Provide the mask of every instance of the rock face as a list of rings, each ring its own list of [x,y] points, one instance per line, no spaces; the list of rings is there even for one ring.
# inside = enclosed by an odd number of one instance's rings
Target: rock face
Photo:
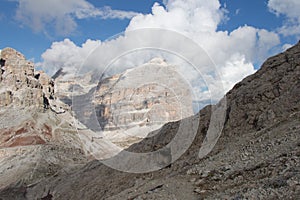
[[[225,132],[231,135],[234,134],[238,134],[247,130],[252,130],[259,131],[290,117],[291,113],[299,112],[300,92],[299,82],[300,80],[300,56],[299,43],[296,46],[286,51],[286,52],[270,58],[265,62],[257,73],[246,78],[241,82],[235,85],[233,89],[227,94],[227,98],[230,104],[227,110],[227,122],[231,127],[226,127]]]
[[[56,90],[58,97],[66,102],[72,104],[72,109],[78,119],[90,129],[94,131],[103,132],[101,137],[105,136],[108,139],[116,143],[123,143],[127,140],[131,140],[138,137],[143,138],[150,132],[158,129],[165,123],[182,119],[187,117],[193,115],[192,96],[189,86],[176,70],[174,66],[169,65],[160,58],[155,58],[149,62],[135,68],[127,70],[121,74],[117,74],[106,78],[98,77],[98,79],[90,73],[80,77],[73,77],[70,79],[65,79],[66,74],[61,70],[55,76]],[[125,146],[133,144],[129,142]],[[134,137],[127,137],[129,135]]]
[[[156,172],[141,174],[134,174],[117,171],[105,166],[99,161],[93,161],[81,168],[69,173],[56,174],[33,185],[29,185],[25,183],[7,187],[0,192],[0,196],[4,199],[121,199],[270,199],[299,199],[300,193],[300,124],[300,43],[283,53],[268,59],[258,72],[246,78],[235,86],[231,91],[226,94],[227,104],[226,118],[222,134],[212,152],[203,159],[198,159],[198,153],[207,131],[211,119],[211,112],[216,106],[206,106],[195,116],[184,119],[190,121],[199,120],[199,125],[197,134],[190,148],[174,163]],[[153,152],[167,145],[176,135],[182,121],[167,123],[153,136],[145,139],[139,143],[133,145],[127,150],[131,152]]]
[[[43,72],[35,72],[33,63],[27,61],[22,54],[11,48],[6,48],[1,51],[1,73],[0,92],[1,90],[0,106],[4,108],[19,109],[31,107],[33,109],[42,110],[42,108],[48,108],[49,104],[49,99],[54,99],[54,85],[53,81]],[[31,122],[27,122],[18,127],[4,127],[1,130],[2,138],[1,136],[0,147],[10,147],[32,145],[41,144],[45,144],[47,139],[49,140],[52,136],[51,131],[51,127],[44,125],[45,131],[40,130],[33,128],[35,123]],[[45,137],[40,136],[39,132],[43,132]],[[30,135],[24,136],[30,131]]]
[[[49,99],[54,99],[54,83],[45,73],[41,72],[35,72],[34,69],[33,63],[26,60],[24,56],[15,50],[11,48],[6,48],[1,51],[1,74],[0,83],[1,93],[0,106],[6,106],[11,105],[21,107],[35,106],[36,107],[43,107]]]
[[[1,65],[0,90],[1,94],[0,101],[0,106],[9,106],[21,108],[30,107],[35,107],[41,109],[51,109],[56,112],[64,112],[70,108],[58,100],[54,94],[54,82],[45,72],[41,71],[35,71],[33,63],[26,60],[22,54],[11,48],[6,48],[1,51]]]
[[[77,132],[72,121],[74,120],[69,110],[68,106],[59,101],[54,94],[54,81],[43,72],[34,70],[34,64],[26,60],[22,54],[11,48],[6,48],[1,51],[0,64],[1,64],[0,77],[0,172],[1,176],[0,183],[0,188],[22,181],[29,183],[34,182],[56,172],[68,163],[82,163],[85,158],[80,146],[81,142],[77,135]],[[37,167],[42,169],[43,173],[39,173],[39,170],[31,171]],[[72,160],[73,158],[77,161]]]
[[[193,115],[192,104],[192,97],[189,87],[175,70],[175,67],[169,65],[162,60],[157,58],[143,65],[127,71],[121,74],[110,77],[100,81],[94,94],[93,104],[96,106],[96,113],[101,126],[104,130],[127,129],[137,126],[142,127],[142,126],[161,125],[171,121],[179,120],[187,117]]]

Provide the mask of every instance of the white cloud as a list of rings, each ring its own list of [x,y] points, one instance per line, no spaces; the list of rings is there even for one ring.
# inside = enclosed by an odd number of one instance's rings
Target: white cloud
[[[77,69],[79,69],[86,58],[87,58],[91,51],[101,44],[101,42],[99,41],[92,40],[88,39],[80,48],[80,46],[76,46],[73,42],[68,39],[64,39],[66,40],[59,42],[55,42],[51,45],[50,49],[47,49],[42,55],[43,62],[41,63],[37,63],[37,66],[45,70],[48,74],[52,75],[58,70],[63,67],[65,72],[73,72]]]
[[[77,26],[76,19],[82,19],[94,17],[99,17],[103,19],[122,19],[131,18],[138,14],[134,12],[117,10],[113,10],[109,7],[97,8],[92,5],[92,4],[85,0],[64,0],[63,2],[60,0],[43,1],[39,0],[18,0],[19,4],[16,13],[16,19],[24,25],[28,26],[32,29],[37,32],[41,32],[42,31],[47,32],[48,28],[53,26],[57,34],[62,35],[66,35],[74,31]]]
[[[282,51],[285,51],[293,46],[294,45],[288,44],[284,44],[282,47]]]
[[[148,34],[144,32],[138,35],[129,35],[134,30],[138,30],[142,28],[160,28],[175,31],[189,38],[203,48],[214,62],[219,73],[221,74],[224,90],[217,86],[216,82],[211,74],[201,74],[209,86],[214,89],[217,94],[222,95],[231,88],[234,84],[255,71],[253,64],[261,63],[269,55],[272,48],[280,43],[279,37],[276,33],[261,29],[245,25],[236,29],[231,32],[223,31],[218,31],[218,25],[227,19],[226,14],[227,11],[222,8],[218,0],[201,0],[197,1],[191,0],[165,0],[165,7],[155,3],[150,14],[140,14],[132,18],[126,30],[124,35],[110,41],[101,43],[96,57],[89,60],[89,67],[94,65],[99,67],[99,63],[106,63],[101,59],[111,56],[111,54],[135,47],[142,43],[148,45],[160,43],[163,46],[174,50],[174,52],[194,54],[194,47],[188,47],[185,41],[175,36],[171,36],[167,34],[155,35]],[[89,52],[92,48],[88,46],[76,47],[76,45],[69,40],[53,44],[50,50],[48,50],[43,54],[44,66],[66,66],[69,70],[77,68],[84,58],[80,51]],[[119,64],[120,69],[124,69],[129,66],[136,66],[150,59],[154,56],[158,56],[166,58],[168,62],[184,67],[186,66],[183,61],[173,56],[168,55],[164,52],[156,51],[157,52],[137,50],[136,52],[122,57],[122,61],[115,62],[115,66]],[[198,93],[201,100],[209,94],[204,88],[204,85],[199,86],[198,78],[192,70],[186,69],[180,69],[186,76],[193,80],[190,82]],[[198,62],[203,62],[204,67],[206,60],[201,61],[201,56],[196,54],[194,59]],[[188,49],[185,53],[182,49]],[[57,59],[60,63],[55,63]],[[61,54],[62,51],[67,54]],[[48,65],[49,62],[54,64]]]
[[[235,78],[231,77],[224,81],[231,86],[244,77],[254,72],[253,64],[261,63],[269,54],[269,52],[272,48],[280,43],[279,36],[275,33],[263,29],[259,29],[249,26],[243,26],[238,28],[230,33],[226,31],[217,31],[217,27],[222,21],[227,20],[226,11],[222,9],[218,0],[205,1],[205,0],[196,1],[190,0],[167,0],[166,10],[165,8],[157,4],[155,4],[152,9],[152,14],[144,15],[139,15],[133,18],[126,30],[132,30],[140,28],[165,28],[171,30],[177,31],[192,39],[205,49],[222,73],[226,73],[227,68],[231,74],[235,74]],[[239,63],[239,67],[232,68],[228,66],[236,65],[236,63]],[[252,65],[252,69],[248,66]],[[238,54],[239,56],[234,56]]]
[[[145,28],[154,27],[172,29],[176,29],[176,31],[185,32],[198,32],[200,31],[205,32],[214,31],[222,20],[226,19],[224,10],[220,8],[219,2],[215,0],[209,1],[200,0],[196,1],[188,0],[169,0],[166,6],[166,10],[156,2],[152,8],[152,14],[144,15],[139,15],[135,17],[131,20],[130,24],[127,30],[131,30],[137,28]]]
[[[241,80],[241,77],[245,77],[255,72],[251,63],[245,61],[245,56],[238,53],[237,53],[233,55],[226,61],[224,68],[221,68],[221,72],[224,88],[228,90],[229,89],[231,89],[234,85],[236,83]]]
[[[288,18],[287,19],[283,25],[279,30],[279,34],[280,33],[285,36],[299,36],[300,34],[300,1],[298,0],[284,0],[286,1],[278,0],[269,0],[268,5],[269,9],[278,16],[283,15]]]
[[[283,14],[288,16],[286,17],[292,18],[290,19],[294,18],[299,20],[300,18],[300,12],[299,14],[300,6],[300,2],[297,0],[284,0],[286,1],[278,0],[269,0],[268,5],[269,8],[278,15]]]

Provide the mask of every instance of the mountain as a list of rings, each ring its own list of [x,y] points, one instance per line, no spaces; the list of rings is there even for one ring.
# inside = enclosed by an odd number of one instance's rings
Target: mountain
[[[186,118],[182,120],[168,123],[158,130],[150,133],[148,137],[137,143],[130,146],[127,151],[136,153],[157,151],[172,142],[183,124],[187,125],[195,123],[199,124],[194,140],[188,150],[177,160],[171,164],[164,166],[174,155],[165,151],[158,160],[163,168],[153,172],[137,174],[118,171],[103,164],[106,160],[99,161],[94,160],[78,168],[50,176],[31,185],[21,184],[9,186],[1,190],[0,195],[3,199],[298,199],[300,195],[300,137],[300,42],[293,47],[282,53],[268,59],[256,73],[246,78],[234,86],[217,105],[210,105],[203,108],[197,115]],[[215,112],[226,101],[224,125],[219,139],[211,152],[203,157],[199,157],[199,150],[208,143],[214,144],[215,140],[206,137]],[[126,163],[126,159],[121,159],[119,164],[134,165],[139,163]],[[187,138],[181,138],[180,146]],[[122,156],[123,152],[117,154]]]
[[[100,106],[98,118],[100,122],[105,130],[124,129],[129,129],[138,125],[141,129],[146,124],[147,126],[156,125],[161,125],[170,121],[176,121],[187,117],[193,115],[191,93],[188,84],[184,82],[183,78],[176,71],[174,66],[169,65],[161,59],[157,58],[150,61],[150,62],[126,71],[122,74],[118,74],[100,81],[94,95],[93,103]]]
[[[123,129],[114,128],[114,130],[106,131],[107,135],[104,140],[92,142],[101,136],[74,118],[74,113],[69,105],[59,99],[68,98],[73,94],[80,99],[90,97],[86,95],[95,88],[97,95],[92,105],[97,107],[99,101],[109,109],[117,106],[123,105],[127,111],[130,105],[126,92],[134,91],[134,85],[130,85],[131,79],[139,73],[147,73],[153,77],[159,73],[164,74],[167,81],[164,86],[174,86],[174,81],[169,81],[177,76],[173,70],[161,61],[152,62],[133,71],[117,75],[120,79],[118,85],[113,82],[114,77],[110,77],[94,85],[95,77],[86,77],[84,81],[65,79],[65,74],[61,69],[55,76],[56,82],[42,71],[36,71],[32,62],[28,61],[22,54],[11,48],[6,48],[1,51],[0,61],[1,65],[0,84],[0,112],[1,116],[0,125],[0,171],[2,175],[0,183],[0,189],[7,187],[14,187],[18,185],[27,185],[34,184],[45,178],[54,174],[61,173],[84,164],[95,157],[89,153],[91,145],[104,150],[96,157],[102,159],[120,152],[126,147],[141,140],[140,136],[130,135],[123,134],[121,130],[133,128],[132,124],[129,128],[124,127],[125,123],[121,123],[119,118],[117,122],[110,120],[109,123],[119,123]],[[170,113],[168,118],[158,122],[152,121],[151,117],[163,116],[179,108],[160,111],[157,107],[163,106],[167,107],[166,102],[173,103],[175,94],[166,94],[168,90],[155,85],[138,88],[135,95],[145,95],[141,100],[135,97],[135,105],[131,107],[132,119],[136,120],[134,125],[142,127],[143,120],[146,128],[142,131],[133,130],[136,134],[140,132],[144,138],[150,131],[160,127],[165,122],[169,120],[182,119],[182,115]],[[72,89],[77,81],[83,89],[77,93]],[[183,88],[177,88],[179,92],[186,93],[186,84],[175,84]],[[117,118],[119,113],[110,116],[105,113],[97,119],[101,122],[101,117]],[[191,106],[187,105],[183,113],[191,115]],[[150,72],[151,67],[158,69],[155,73]],[[162,65],[166,65],[163,70],[158,70]],[[189,100],[189,96],[185,94],[184,99]],[[120,146],[111,147],[114,143]],[[114,98],[116,93],[119,99]],[[143,106],[149,107],[143,110]],[[108,87],[110,93],[106,92]],[[119,95],[122,91],[125,94]],[[147,92],[151,91],[151,96]],[[150,103],[145,103],[148,99]],[[140,114],[140,118],[135,113]],[[148,116],[148,121],[144,118]],[[150,123],[155,123],[152,127]]]
[[[98,133],[98,137],[105,137],[114,143],[122,146],[127,147],[147,136],[149,132],[159,129],[164,124],[171,121],[176,121],[193,115],[193,103],[190,88],[188,84],[175,69],[175,66],[170,65],[160,58],[154,58],[149,62],[115,75],[96,79],[95,72],[82,75],[72,76],[60,70],[54,75],[56,94],[58,98],[71,105],[77,119],[90,129]]]

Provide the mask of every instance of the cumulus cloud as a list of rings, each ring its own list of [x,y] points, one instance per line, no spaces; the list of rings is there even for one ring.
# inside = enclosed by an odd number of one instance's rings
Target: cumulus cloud
[[[73,72],[77,69],[79,69],[84,61],[88,56],[92,50],[93,50],[101,44],[101,41],[88,39],[82,46],[76,46],[71,40],[67,39],[63,40],[65,41],[58,42],[54,42],[49,49],[46,50],[42,55],[43,62],[39,63],[37,63],[37,66],[45,70],[48,74],[52,75],[61,68],[63,68],[65,72],[69,72],[69,73]]]
[[[269,0],[268,5],[269,9],[278,16],[281,15],[285,16],[287,18],[285,22],[281,28],[279,29],[279,33],[285,36],[295,36],[293,35],[299,36],[300,34],[300,11],[299,13],[300,7],[300,1],[298,0],[287,0],[283,1],[279,0]]]
[[[137,28],[145,28],[154,27],[165,28],[170,29],[186,33],[195,33],[200,31],[205,32],[210,32],[216,30],[217,26],[222,20],[227,19],[225,16],[225,9],[221,9],[219,1],[214,0],[212,1],[207,1],[201,0],[197,1],[187,0],[188,1],[180,0],[170,0],[166,2],[166,9],[162,6],[157,3],[154,4],[152,8],[152,13],[147,15],[139,15],[135,17],[131,20],[130,24],[127,30],[131,30]]]
[[[232,88],[234,84],[241,80],[241,77],[245,77],[255,72],[255,71],[252,64],[248,62],[246,62],[245,56],[239,53],[235,53],[237,54],[234,54],[225,62],[225,66],[221,68],[222,82],[223,80],[222,84],[224,85],[224,88],[228,89]]]
[[[139,15],[133,18],[126,30],[132,30],[140,28],[165,28],[171,30],[177,31],[196,41],[213,57],[216,62],[220,61],[222,63],[233,54],[240,52],[245,55],[247,61],[257,62],[261,61],[260,55],[265,56],[269,49],[279,43],[279,37],[275,33],[265,30],[252,27],[246,25],[238,28],[230,33],[226,31],[217,31],[217,27],[222,21],[227,19],[226,12],[221,6],[218,0],[213,0],[208,2],[203,0],[197,1],[187,0],[170,0],[165,2],[167,2],[166,9],[165,8],[155,3],[152,9],[152,14],[144,15]]]
[[[94,17],[99,17],[103,19],[126,19],[134,17],[138,13],[127,11],[113,10],[109,7],[97,8],[92,5],[92,4],[85,0],[64,0],[63,2],[59,0],[44,1],[36,0],[18,0],[19,4],[16,13],[16,19],[24,25],[28,26],[32,29],[37,32],[45,31],[50,27],[54,27],[57,34],[63,35],[67,35],[75,30],[77,26],[76,19],[82,19]]]
[[[280,43],[279,36],[275,33],[263,29],[259,29],[246,25],[238,28],[229,33],[226,31],[218,31],[218,25],[227,19],[226,15],[227,11],[222,8],[218,0],[207,1],[203,0],[198,1],[186,0],[167,0],[165,8],[157,3],[153,6],[151,14],[145,15],[139,15],[133,18],[126,30],[133,30],[141,28],[164,28],[176,31],[190,38],[198,43],[205,50],[215,63],[222,74],[232,74],[232,76],[224,76],[224,82],[226,82],[225,91],[229,89],[238,81],[255,71],[253,65],[260,63],[268,56],[273,47]]]
[[[219,98],[236,83],[246,76],[255,72],[254,64],[259,64],[269,55],[272,48],[280,43],[279,36],[274,32],[245,25],[237,28],[231,32],[218,30],[218,25],[228,19],[226,15],[227,11],[223,8],[218,0],[201,0],[197,1],[191,0],[164,0],[165,6],[155,3],[152,8],[152,12],[148,14],[140,14],[132,18],[123,35],[110,41],[100,42],[94,57],[92,55],[87,66],[99,66],[99,63],[105,63],[105,57],[111,59],[117,59],[109,56],[123,54],[125,50],[134,48],[138,49],[134,52],[130,52],[114,63],[117,68],[121,70],[138,65],[149,60],[154,56],[163,57],[170,63],[179,66],[179,71],[191,80],[190,83],[198,95],[198,100],[207,101],[212,92],[218,93]],[[61,62],[52,65],[75,70],[79,63],[84,59],[81,51],[90,52],[94,47],[86,46],[78,47],[68,39],[62,42],[54,43],[51,48],[43,54],[44,66],[52,67],[46,63],[50,61],[60,60]],[[200,63],[201,67],[206,66],[206,68],[200,68],[203,81],[199,84],[199,76],[190,68],[185,68],[189,65],[178,57],[164,51],[145,51],[137,48],[139,45],[150,46],[153,44],[160,44],[162,48],[171,49],[178,54],[184,55],[196,63]],[[216,81],[211,73],[206,57],[198,54],[193,45],[187,45],[188,40],[193,41],[205,51],[202,55],[207,54],[213,62],[216,69],[221,76],[222,80]],[[189,39],[182,39],[175,34],[163,33],[151,34],[146,31],[142,31],[142,28],[168,29],[179,34]],[[134,30],[141,30],[140,34],[134,34]],[[208,91],[206,87],[213,88],[214,91]],[[217,86],[222,82],[224,89]],[[60,51],[67,52],[64,54]]]

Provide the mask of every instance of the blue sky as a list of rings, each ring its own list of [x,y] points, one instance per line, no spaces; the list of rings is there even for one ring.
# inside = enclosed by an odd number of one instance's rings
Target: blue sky
[[[131,19],[109,19],[93,18],[77,20],[78,26],[75,32],[65,35],[56,34],[50,27],[50,35],[46,35],[42,32],[35,32],[29,27],[16,20],[16,12],[19,2],[14,1],[5,0],[1,2],[1,22],[2,26],[0,36],[0,49],[9,46],[17,49],[25,54],[29,58],[33,58],[37,61],[40,61],[40,56],[46,49],[50,47],[52,42],[56,41],[60,41],[68,37],[78,45],[82,44],[87,38],[94,39],[104,40],[122,31],[124,31],[130,20]],[[278,17],[269,11],[267,0],[254,0],[250,1],[244,0],[221,0],[220,2],[228,11],[228,21],[220,25],[218,29],[231,31],[245,24],[269,30],[275,30],[281,26],[285,20],[285,16],[282,15]],[[156,2],[162,3],[162,1],[144,0],[127,0],[123,1],[117,0],[90,0],[89,2],[96,7],[110,6],[113,9],[128,11],[132,11],[140,13],[150,13],[152,5]],[[297,37],[281,37],[281,43],[293,43],[297,42]]]
[[[28,59],[32,59],[39,66],[52,75],[59,67],[70,68],[75,68],[85,59],[83,55],[87,55],[90,50],[101,42],[123,31],[147,27],[165,28],[177,31],[189,37],[203,47],[214,60],[222,73],[228,76],[228,88],[245,76],[254,72],[266,58],[287,48],[296,43],[300,37],[300,2],[296,0],[288,0],[284,1],[278,0],[212,0],[208,1],[202,0],[114,0],[51,0],[46,1],[36,0],[3,0],[1,4],[0,19],[2,27],[0,33],[0,49],[7,47],[12,47],[23,53]]]
[[[93,39],[104,40],[120,32],[124,31],[129,22],[130,19],[125,19],[121,20],[117,19],[109,19],[105,20],[98,18],[94,18],[79,20],[77,21],[78,27],[76,31],[66,35],[57,34],[50,28],[51,35],[46,35],[42,32],[34,32],[30,27],[22,25],[20,21],[16,20],[16,11],[19,3],[18,1],[2,0],[1,5],[0,18],[2,26],[2,30],[0,34],[0,49],[8,46],[15,48],[25,54],[29,58],[34,58],[36,62],[40,60],[40,56],[46,49],[50,47],[52,42],[62,40],[65,38],[69,38],[77,44],[79,45],[86,41],[87,38]],[[116,0],[91,0],[90,3],[97,7],[109,6],[113,9],[116,9],[128,11],[133,11],[141,13],[149,13],[154,2],[160,2],[162,1],[146,0],[128,0],[124,1]]]
[[[253,0],[249,1],[245,0],[220,0],[221,4],[225,5],[229,12],[228,14],[229,18],[228,22],[220,26],[220,29],[225,30],[231,31],[239,26],[246,24],[254,27],[266,29],[271,31],[275,31],[283,25],[288,19],[285,15],[281,15],[277,16],[272,12],[268,6],[268,0]],[[293,35],[294,36],[281,37],[281,43],[286,43],[293,44],[297,42],[300,38]]]

